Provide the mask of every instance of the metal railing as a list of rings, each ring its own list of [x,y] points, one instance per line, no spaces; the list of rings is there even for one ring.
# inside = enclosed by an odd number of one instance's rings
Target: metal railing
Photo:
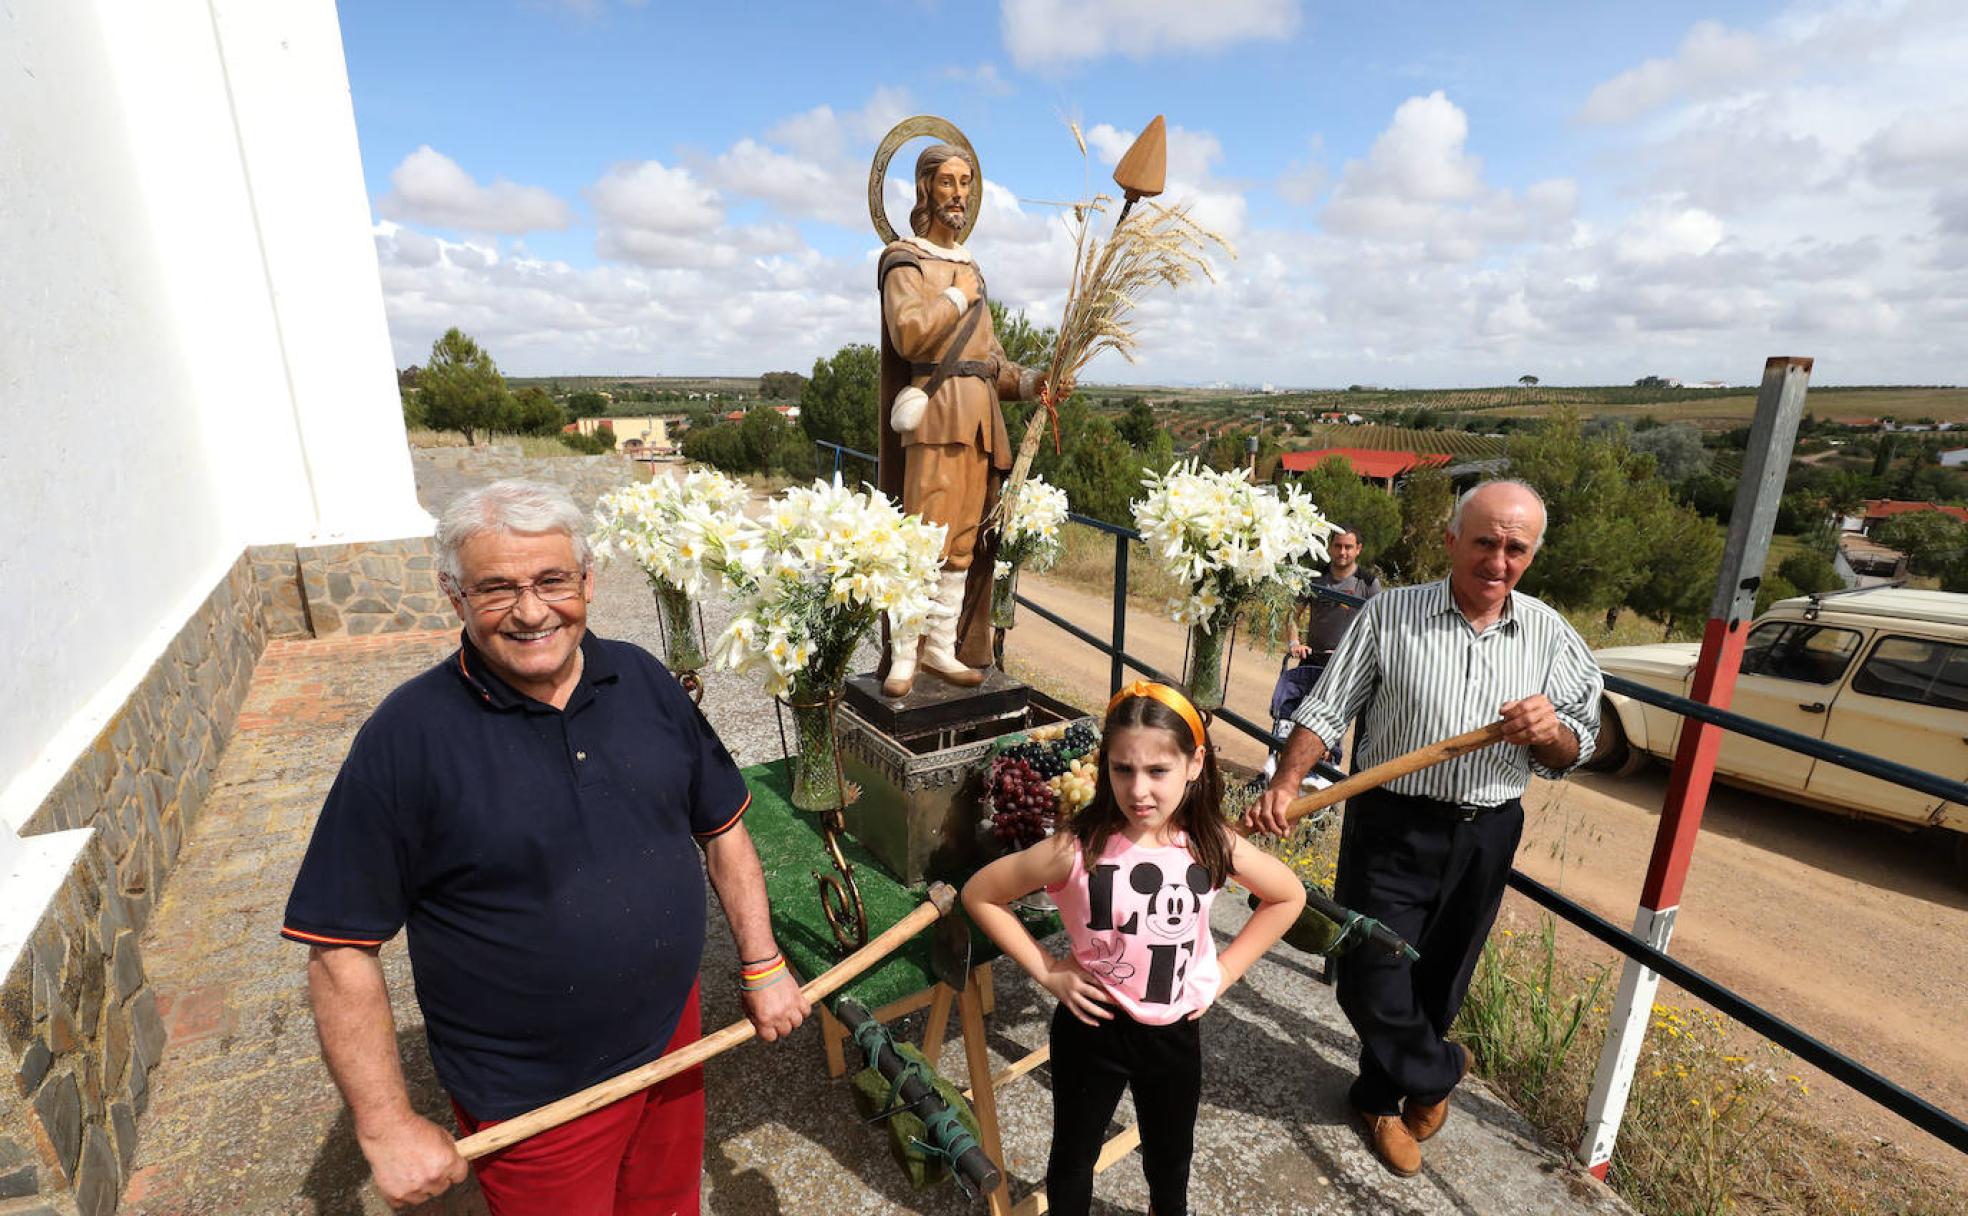
[[[1968,1152],[1968,1123],[1875,1071],[1515,868],[1511,869],[1508,885],[1552,914],[1662,976],[1740,1024],[1761,1035],[1959,1151]],[[1605,689],[1744,736],[1958,804],[1968,805],[1968,784],[1710,706],[1615,675],[1602,673]],[[1129,667],[1152,679],[1170,683],[1170,676],[1125,649],[1130,544],[1141,539],[1136,530],[1074,513],[1068,519],[1115,537],[1112,637],[1104,640],[1019,593],[1018,604],[1111,658],[1110,693],[1120,688]],[[1273,735],[1225,706],[1215,718],[1270,746]],[[1366,601],[1328,588],[1312,588],[1314,595],[1359,608]],[[843,454],[874,463],[870,455],[820,440],[821,449],[834,448],[833,466],[839,471]]]

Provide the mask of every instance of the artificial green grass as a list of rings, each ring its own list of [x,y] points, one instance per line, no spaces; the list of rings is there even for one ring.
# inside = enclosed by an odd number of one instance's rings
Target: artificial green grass
[[[796,810],[791,804],[789,767],[782,760],[742,770],[753,801],[743,819],[761,859],[778,946],[803,982],[814,979],[844,957],[827,926],[814,873],[833,874],[816,815]],[[930,987],[935,981],[931,958],[932,930],[926,929],[830,998],[828,1003],[850,996],[872,1011]],[[904,886],[850,835],[841,841],[867,913],[870,940],[906,916],[927,898],[927,884]],[[1049,914],[1022,917],[1036,937],[1059,931],[1057,916]],[[999,951],[972,927],[972,965],[994,958]]]

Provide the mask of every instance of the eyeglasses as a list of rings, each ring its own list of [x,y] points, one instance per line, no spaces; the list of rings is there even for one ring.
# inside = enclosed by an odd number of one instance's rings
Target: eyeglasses
[[[458,593],[478,612],[490,613],[508,611],[517,605],[524,594],[530,590],[541,603],[549,604],[567,601],[581,594],[585,580],[583,572],[550,572],[534,580],[517,583],[497,583],[468,590],[453,584]]]

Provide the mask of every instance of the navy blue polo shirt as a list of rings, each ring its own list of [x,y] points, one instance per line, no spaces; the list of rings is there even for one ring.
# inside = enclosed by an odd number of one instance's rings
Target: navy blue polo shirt
[[[705,887],[698,843],[733,827],[750,802],[734,761],[674,677],[647,651],[588,633],[582,643],[584,673],[563,711],[519,693],[492,674],[468,640],[447,660],[395,689],[360,730],[322,809],[289,900],[282,935],[307,944],[375,946],[406,928],[415,984],[437,1075],[455,1099],[477,1119],[504,1119],[656,1058],[671,1037],[698,972],[705,927]]]

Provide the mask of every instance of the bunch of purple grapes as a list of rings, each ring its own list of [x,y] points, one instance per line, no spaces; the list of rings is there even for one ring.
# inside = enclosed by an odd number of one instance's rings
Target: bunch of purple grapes
[[[1002,754],[993,760],[988,775],[993,831],[999,841],[1011,849],[1023,849],[1044,840],[1052,829],[1057,802],[1057,793],[1045,784],[1046,778],[1028,759]]]

